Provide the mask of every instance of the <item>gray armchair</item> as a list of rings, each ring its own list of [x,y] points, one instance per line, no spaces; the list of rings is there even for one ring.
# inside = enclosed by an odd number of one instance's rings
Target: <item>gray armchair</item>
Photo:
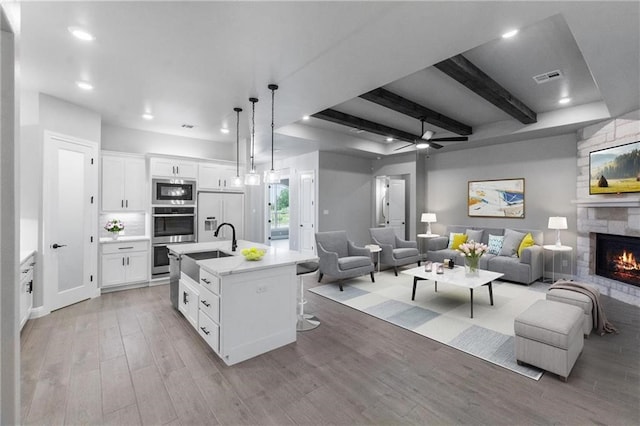
[[[417,262],[420,267],[421,259],[417,246],[417,242],[404,240],[397,237],[393,228],[370,228],[370,234],[373,242],[381,247],[380,262],[381,263],[393,266],[395,275],[398,276],[397,267]]]
[[[347,237],[346,231],[333,231],[329,232],[319,232],[315,234],[316,243],[319,259],[319,277],[318,282],[320,282],[325,274],[330,277],[337,278],[340,290],[343,291],[342,280],[359,276],[369,273],[371,277],[372,282],[375,282],[373,271],[374,271],[374,265],[371,254],[370,249],[355,246]]]

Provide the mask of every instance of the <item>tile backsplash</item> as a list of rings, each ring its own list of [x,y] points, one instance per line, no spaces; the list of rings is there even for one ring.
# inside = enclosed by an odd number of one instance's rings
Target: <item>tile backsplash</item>
[[[125,229],[119,234],[125,236],[146,236],[146,217],[145,213],[126,213],[118,212],[116,213],[105,213],[101,214],[99,219],[100,233],[100,237],[108,237],[112,235],[104,229],[105,224],[110,220],[117,219],[123,222]]]

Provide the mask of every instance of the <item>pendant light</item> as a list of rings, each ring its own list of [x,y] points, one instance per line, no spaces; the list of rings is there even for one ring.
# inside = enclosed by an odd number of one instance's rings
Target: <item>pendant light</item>
[[[274,183],[279,183],[280,181],[279,173],[274,170],[274,100],[275,92],[278,88],[278,85],[274,84],[269,84],[268,87],[272,93],[272,106],[271,136],[271,170],[265,174],[265,182],[273,184]]]
[[[250,162],[251,168],[249,172],[245,176],[244,184],[248,186],[255,186],[260,185],[260,176],[256,173],[254,164],[255,146],[255,103],[258,102],[258,98],[251,97],[249,100],[252,104],[252,127],[251,131],[250,154]]]
[[[234,110],[236,113],[236,152],[237,150],[236,157],[236,176],[232,180],[232,186],[237,187],[242,186],[242,180],[239,174],[239,115],[243,108],[235,107]]]

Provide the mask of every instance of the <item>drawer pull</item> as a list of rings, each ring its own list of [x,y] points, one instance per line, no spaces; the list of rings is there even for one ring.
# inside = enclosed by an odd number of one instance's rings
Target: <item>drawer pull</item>
[[[211,281],[205,278],[201,278],[201,281],[205,282],[204,283],[209,285],[210,283],[211,285]]]
[[[132,246],[130,247],[119,247],[118,250],[133,249],[134,247]]]
[[[28,293],[32,293],[33,291],[33,280],[31,280],[27,285],[26,292]]]
[[[201,303],[207,307],[211,306],[212,305],[205,300],[201,300]]]
[[[208,335],[210,334],[210,330],[209,332],[205,327],[200,327],[203,332],[207,335]]]

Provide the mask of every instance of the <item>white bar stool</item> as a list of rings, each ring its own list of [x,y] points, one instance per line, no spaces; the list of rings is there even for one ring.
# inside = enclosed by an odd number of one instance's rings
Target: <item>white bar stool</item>
[[[315,273],[318,269],[320,265],[316,262],[304,262],[296,265],[297,273],[300,283],[300,294],[298,299],[299,311],[296,329],[298,331],[306,331],[314,329],[320,325],[320,321],[315,316],[304,313],[304,306],[307,302],[304,298],[304,284],[303,277]]]

